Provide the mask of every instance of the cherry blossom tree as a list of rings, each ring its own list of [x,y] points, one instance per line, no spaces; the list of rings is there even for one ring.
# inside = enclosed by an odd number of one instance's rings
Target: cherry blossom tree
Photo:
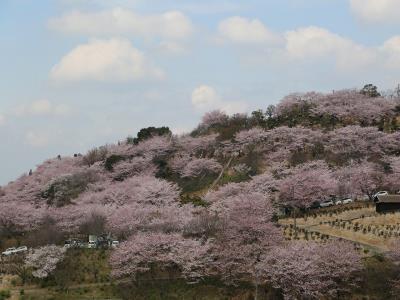
[[[268,141],[265,146],[268,154],[267,156],[270,161],[275,162],[290,161],[296,154],[300,154],[311,159],[324,152],[324,144],[325,138],[323,134],[320,130],[312,130],[307,128],[299,127],[290,128],[284,126],[273,129],[268,132]]]
[[[252,177],[250,181],[245,182],[235,183],[228,183],[220,187],[216,190],[211,190],[207,192],[204,198],[207,202],[212,203],[220,201],[223,199],[225,199],[243,194],[255,192],[261,193],[266,199],[270,199],[271,195],[276,192],[279,185],[279,180],[275,179],[273,175],[268,172],[266,172],[259,175]]]
[[[301,124],[306,125],[311,125],[315,122],[318,122],[325,126],[333,127],[338,124],[347,125],[359,125],[366,126],[375,125],[383,120],[387,120],[393,117],[396,105],[395,101],[381,97],[371,97],[362,94],[356,90],[344,90],[326,94],[314,93],[314,92],[302,94],[292,94],[284,98],[279,104],[276,109],[277,117],[293,125]]]
[[[222,165],[214,159],[211,159],[201,158],[199,159],[194,159],[188,162],[181,172],[182,177],[192,178],[196,178],[204,176],[210,174],[215,174],[219,173],[222,169]]]
[[[191,239],[185,239],[179,234],[155,233],[144,233],[140,232],[133,236],[127,241],[121,244],[111,255],[110,262],[113,268],[113,274],[116,278],[127,277],[135,278],[138,274],[151,271],[153,265],[157,265],[159,269],[177,268],[185,278],[195,281],[207,276],[207,270],[212,259],[209,253],[210,246],[207,242]]]
[[[44,211],[45,216],[50,217],[56,222],[57,227],[61,230],[66,233],[78,233],[81,226],[83,225],[94,215],[105,217],[111,214],[115,210],[111,207],[100,204],[94,203],[81,203],[78,205],[71,205],[60,208],[52,207],[49,208]]]
[[[118,180],[122,180],[126,178],[138,175],[144,175],[153,176],[157,173],[157,168],[152,161],[152,158],[147,156],[136,156],[138,157],[128,158],[123,160],[113,166],[113,170],[112,175],[114,179]]]
[[[219,110],[215,110],[210,112],[209,112],[204,115],[201,122],[200,127],[208,128],[214,125],[221,125],[225,124],[228,120],[228,116],[223,112]]]
[[[33,250],[27,254],[25,261],[27,267],[33,268],[32,276],[39,278],[45,278],[49,276],[56,268],[58,263],[62,261],[64,258],[66,250],[65,248],[52,245],[41,247]]]
[[[176,142],[179,149],[183,152],[189,154],[198,155],[203,158],[206,153],[212,153],[217,143],[216,138],[219,136],[216,134],[209,134],[211,135],[200,136],[195,138],[188,135],[183,136],[178,138]]]
[[[229,183],[220,187],[216,190],[212,190],[208,191],[204,198],[207,202],[212,203],[220,201],[232,197],[248,192],[248,185],[245,183]]]
[[[325,162],[319,161],[315,161],[298,166],[295,168],[288,170],[288,175],[280,181],[279,186],[280,197],[282,204],[296,208],[307,208],[314,202],[328,198],[330,195],[334,195],[337,187],[337,183],[332,171],[328,167]]]
[[[384,136],[384,134],[374,127],[369,127],[363,128],[359,126],[347,126],[334,131],[329,134],[329,141],[326,149],[336,156],[337,160],[346,162],[352,159],[358,161],[375,155],[378,156],[382,155],[382,145],[380,141]]]
[[[54,211],[53,214],[62,228],[76,229],[82,224],[82,220],[86,220],[93,212],[104,215],[107,221],[107,226],[112,232],[126,236],[137,230],[144,230],[157,227],[166,230],[172,231],[182,227],[186,219],[190,217],[192,206],[180,206],[179,197],[179,190],[177,186],[164,180],[149,176],[134,176],[122,182],[115,183],[111,182],[104,186],[104,189],[97,192],[90,192],[83,195],[75,201],[78,205],[69,206],[61,210]]]
[[[192,219],[193,206],[189,205],[180,206],[176,203],[166,206],[145,205],[136,203],[114,208],[107,217],[107,225],[110,230],[115,233],[125,237],[130,236],[133,232],[142,231],[167,232],[181,232],[186,224]]]
[[[299,93],[294,93],[287,96],[283,98],[277,106],[275,112],[279,117],[286,117],[291,116],[295,114],[300,115],[307,115],[312,107],[315,106],[315,103],[322,94],[320,94],[313,92],[303,94]]]
[[[356,251],[351,243],[335,240],[327,243],[320,244],[313,242],[292,242],[279,247],[275,247],[265,254],[257,265],[257,272],[259,272],[259,278],[270,283],[276,288],[282,289],[285,299],[320,299],[326,296],[329,296],[336,299],[340,298],[342,286],[349,282],[355,282],[349,278],[362,269],[362,264],[360,254]]]
[[[223,198],[211,205],[210,211],[216,213],[223,223],[222,230],[216,234],[216,238],[214,252],[216,255],[215,265],[219,273],[223,280],[232,283],[248,278],[253,278],[255,264],[257,263],[261,255],[270,248],[278,244],[282,241],[282,235],[280,231],[271,221],[274,210],[269,199],[260,193],[252,192],[254,193],[242,193],[231,197]]]
[[[365,126],[376,124],[383,119],[393,116],[395,104],[391,100],[380,97],[372,98],[362,94],[355,90],[344,90],[340,91],[336,91],[333,93],[322,95],[315,101],[316,105],[312,110],[312,113],[316,116],[329,116],[334,118],[344,124],[347,125],[353,124],[354,125],[359,124]]]
[[[3,194],[0,198],[2,202],[15,201],[27,203],[32,203],[40,200],[40,195],[43,187],[56,178],[60,177],[67,174],[73,174],[87,170],[88,167],[82,166],[82,157],[74,158],[67,157],[60,159],[51,159],[46,161],[37,167],[33,172],[31,176],[23,175],[16,180],[3,187]]]
[[[46,211],[42,208],[39,208],[35,206],[28,203],[15,201],[11,201],[9,202],[0,202],[0,231],[7,235],[10,235],[36,229],[39,227]]]
[[[241,131],[236,134],[234,140],[235,138],[235,144],[240,147],[243,148],[247,146],[253,145],[261,143],[266,142],[268,138],[268,133],[264,129],[257,127],[255,127],[248,130]]]
[[[384,173],[379,166],[370,162],[364,161],[359,164],[354,164],[350,166],[346,167],[341,172],[339,179],[342,184],[347,182],[350,184],[347,184],[348,192],[354,195],[360,196],[367,195],[371,201],[373,199],[373,195],[382,188],[385,184],[385,179],[387,178]]]
[[[288,172],[287,176],[280,180],[278,189],[279,191],[279,198],[281,202],[281,206],[292,208],[292,213],[294,221],[295,234],[297,237],[297,228],[296,221],[297,213],[299,209],[309,208],[314,202],[327,199],[332,195],[334,195],[337,188],[337,183],[332,171],[328,167],[324,161],[316,161],[301,165],[287,171]]]
[[[390,156],[392,157],[387,157],[387,160],[390,166],[390,170],[388,174],[386,174],[386,177],[385,182],[391,191],[396,192],[400,191],[400,156]]]
[[[174,151],[174,147],[173,140],[172,136],[155,136],[155,137],[145,140],[136,145],[131,146],[127,151],[129,155],[134,156],[132,157],[139,156],[145,156],[153,158],[168,155]]]
[[[173,158],[169,160],[169,165],[171,169],[174,173],[181,174],[183,170],[187,165],[193,158],[187,153],[177,153]]]
[[[121,205],[133,203],[139,203],[145,205],[150,203],[155,205],[166,206],[178,200],[179,198],[179,188],[174,184],[167,181],[150,176],[134,176],[120,183],[110,183],[101,192],[87,194],[78,199],[80,203],[108,204]]]
[[[69,204],[82,193],[85,192],[89,185],[90,184],[96,182],[98,178],[95,172],[89,171],[86,171],[73,174],[69,174],[58,177],[49,182],[41,191],[41,198],[46,199],[46,203],[49,205],[52,205],[60,207]]]
[[[272,174],[268,172],[265,172],[261,174],[253,177],[252,178],[247,184],[249,188],[250,191],[254,191],[262,193],[265,197],[270,196],[278,190],[279,186],[279,182]]]
[[[262,146],[265,151],[272,152],[282,150],[283,147],[290,151],[294,151],[304,149],[308,147],[312,147],[323,138],[321,131],[300,127],[291,127],[282,126],[277,128],[267,131],[257,127],[237,133],[235,137],[235,144],[242,146],[257,145]]]
[[[385,134],[378,142],[381,147],[382,151],[387,155],[394,155],[399,156],[400,154],[400,131],[396,131],[396,132]]]

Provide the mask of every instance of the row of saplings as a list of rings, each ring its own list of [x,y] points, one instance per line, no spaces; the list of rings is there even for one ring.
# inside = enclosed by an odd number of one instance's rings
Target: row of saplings
[[[302,228],[295,228],[293,224],[289,224],[291,225],[284,225],[282,226],[284,235],[286,240],[306,240],[319,241],[323,242],[324,241],[329,240],[330,236],[316,231],[310,231],[306,229]]]
[[[337,206],[321,209],[308,210],[302,214],[295,216],[298,217],[302,217],[307,221],[308,218],[315,218],[328,216],[331,217],[340,215],[341,213],[359,210],[366,208],[369,208],[373,206],[373,204],[368,202],[357,202],[352,204],[343,206]]]
[[[339,228],[345,230],[351,230],[355,232],[359,232],[365,234],[371,234],[375,235],[379,237],[387,238],[400,237],[400,224],[394,225],[376,225],[368,224],[368,225],[357,222],[348,221],[339,219],[332,221],[320,222],[321,226],[323,223],[332,227]]]

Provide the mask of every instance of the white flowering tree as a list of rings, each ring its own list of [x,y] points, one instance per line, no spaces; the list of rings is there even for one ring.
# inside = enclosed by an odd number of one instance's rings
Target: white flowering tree
[[[55,270],[58,263],[64,259],[66,250],[65,248],[52,245],[48,245],[35,249],[26,256],[25,262],[26,266],[34,269],[32,275],[37,278],[46,278]]]

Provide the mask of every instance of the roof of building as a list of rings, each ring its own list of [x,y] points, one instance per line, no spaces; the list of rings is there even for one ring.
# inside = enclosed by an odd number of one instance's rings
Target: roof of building
[[[400,195],[379,195],[381,196],[377,196],[378,200],[377,204],[378,203],[400,203]]]

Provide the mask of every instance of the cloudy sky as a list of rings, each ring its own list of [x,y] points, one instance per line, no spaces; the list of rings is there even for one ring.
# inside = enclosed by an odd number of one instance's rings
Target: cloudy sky
[[[393,88],[400,79],[400,0],[133,0],[0,0],[0,184],[4,184],[32,168],[48,157],[84,152],[93,146],[117,141],[135,133],[142,127],[153,125],[168,125],[177,133],[188,131],[196,125],[205,111],[218,108],[230,113],[249,111],[276,103],[286,94],[296,91],[330,91],[334,89],[360,87],[365,83],[374,83],[383,89]]]

